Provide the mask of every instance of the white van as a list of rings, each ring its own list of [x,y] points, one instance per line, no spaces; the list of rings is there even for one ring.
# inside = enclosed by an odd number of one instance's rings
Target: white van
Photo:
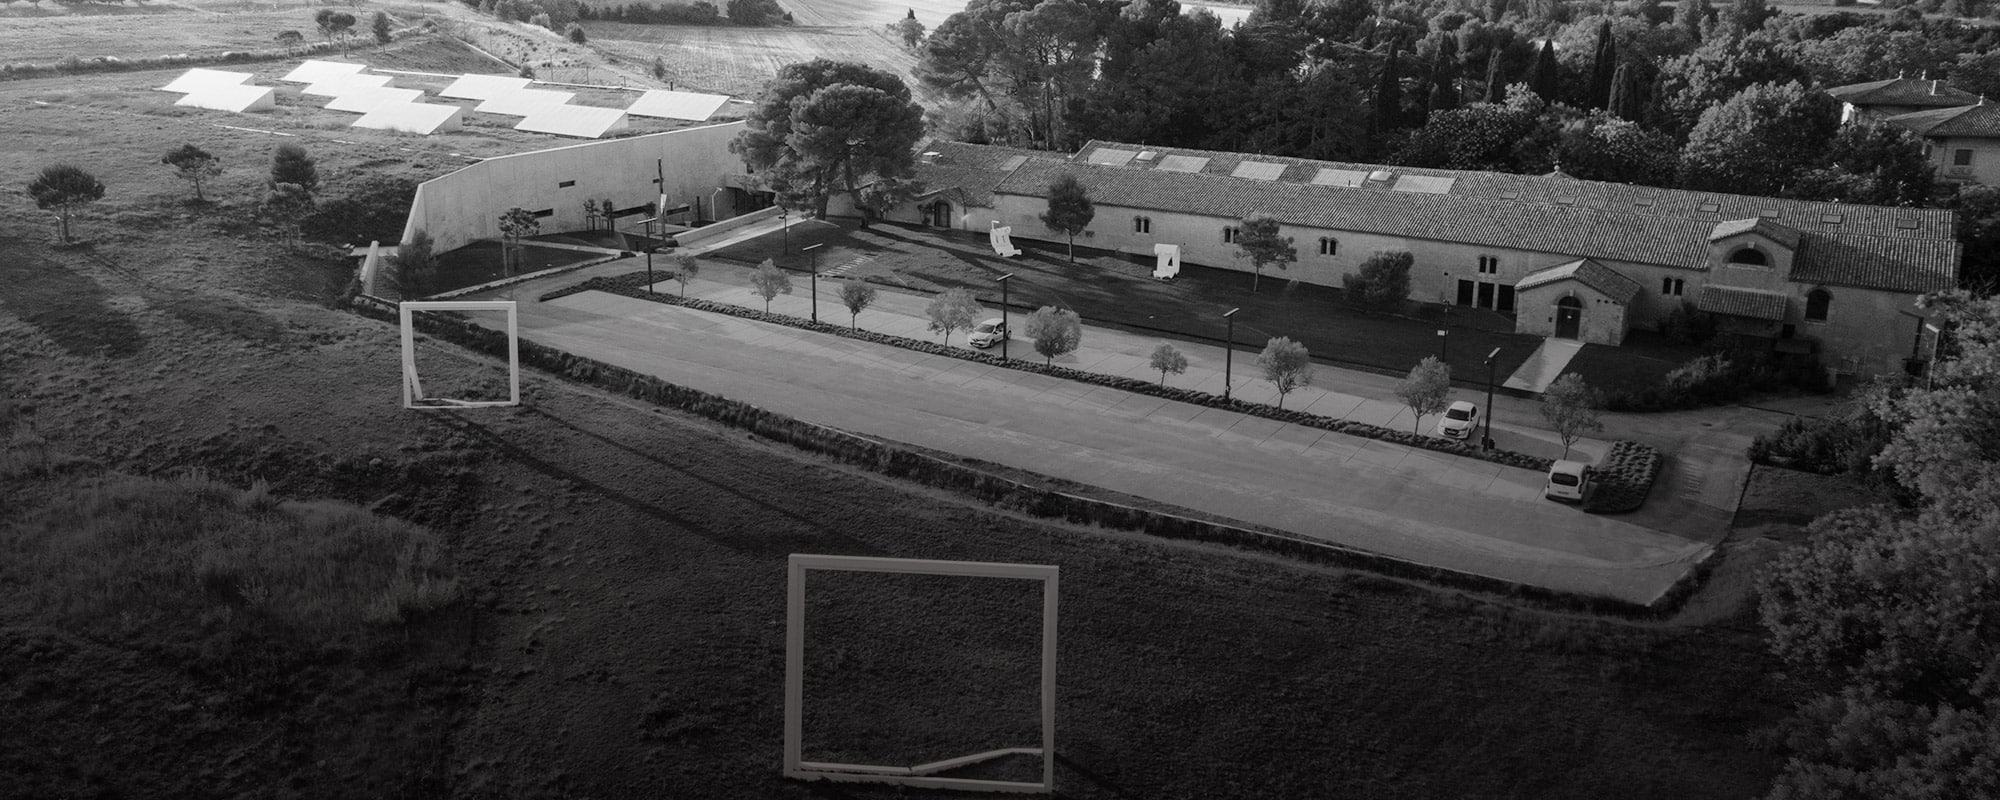
[[[1558,460],[1551,465],[1545,484],[1545,498],[1565,502],[1581,502],[1584,498],[1591,479],[1591,467],[1585,462],[1569,460]]]

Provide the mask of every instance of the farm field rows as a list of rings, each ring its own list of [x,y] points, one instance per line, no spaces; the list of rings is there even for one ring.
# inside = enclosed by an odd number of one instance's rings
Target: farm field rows
[[[913,73],[917,58],[884,30],[866,27],[819,27],[737,28],[718,26],[668,26],[605,22],[586,23],[594,46],[643,67],[659,56],[668,70],[667,78],[679,89],[710,92],[750,98],[784,65],[819,58],[858,60],[900,75],[918,92]]]

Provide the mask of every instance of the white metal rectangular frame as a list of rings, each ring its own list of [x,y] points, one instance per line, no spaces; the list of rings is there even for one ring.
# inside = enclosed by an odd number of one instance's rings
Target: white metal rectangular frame
[[[1059,570],[1057,566],[998,563],[800,554],[791,554],[788,563],[788,612],[783,774],[792,779],[874,783],[963,790],[1049,793],[1054,791],[1056,629]],[[1040,695],[1041,746],[1006,748],[907,767],[802,761],[805,627],[805,575],[808,570],[817,570],[1040,580],[1043,585],[1043,611]],[[1042,760],[1042,780],[1035,782],[936,777],[932,774],[1014,754],[1039,755]]]
[[[399,303],[403,384],[403,402],[406,409],[474,408],[481,407],[516,406],[520,404],[520,371],[517,305],[515,301],[406,301]],[[510,394],[506,401],[472,401],[425,397],[415,365],[413,311],[492,311],[506,311]]]

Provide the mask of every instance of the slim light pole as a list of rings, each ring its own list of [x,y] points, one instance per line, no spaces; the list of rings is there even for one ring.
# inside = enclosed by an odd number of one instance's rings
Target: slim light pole
[[[1437,334],[1440,339],[1440,345],[1439,362],[1447,362],[1448,358],[1448,344],[1449,332],[1448,328],[1438,329]]]
[[[1926,363],[1926,391],[1933,389],[1933,380],[1938,351],[1942,336],[1942,328],[1936,325],[1928,322],[1923,324],[1923,329],[1930,331],[1932,335],[1931,357]]]
[[[1485,362],[1489,369],[1488,392],[1488,401],[1486,405],[1486,413],[1485,432],[1482,437],[1482,450],[1489,450],[1493,448],[1493,441],[1491,437],[1491,429],[1494,412],[1494,392],[1495,372],[1497,368],[1497,357],[1501,348],[1495,347],[1486,358]]]
[[[1223,316],[1228,323],[1225,353],[1225,377],[1224,398],[1226,402],[1230,399],[1231,393],[1233,350],[1233,315],[1240,311],[1240,306],[1224,313]]]
[[[647,279],[647,290],[650,296],[653,292],[653,288],[654,283],[652,258],[655,248],[650,246],[645,252],[646,257]]]
[[[781,236],[782,240],[781,251],[781,255],[789,255],[789,225],[788,221],[789,209],[785,207],[781,206]]]
[[[812,321],[818,322],[817,313],[817,249],[822,247],[824,243],[818,243],[802,248],[802,252],[808,253],[811,259],[810,266],[812,305]]]
[[[1002,329],[1003,333],[1002,344],[1003,361],[1008,359],[1008,342],[1011,337],[1011,330],[1007,328],[1008,310],[1008,280],[1015,276],[1013,272],[998,277],[994,280],[1000,283],[1002,290]]]

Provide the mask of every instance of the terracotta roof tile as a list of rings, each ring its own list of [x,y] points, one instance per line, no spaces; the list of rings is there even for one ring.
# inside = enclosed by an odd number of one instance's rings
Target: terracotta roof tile
[[[2000,104],[1981,104],[1929,110],[1898,115],[1887,118],[1886,122],[1908,129],[1920,136],[1932,137],[1942,136],[2000,138]]]
[[[1833,87],[1825,91],[1830,95],[1844,102],[1859,106],[1883,105],[1929,107],[1946,107],[1970,105],[1978,101],[1978,96],[1957,88],[1942,80],[1936,81],[1912,78],[1898,78]]]
[[[1709,285],[1702,288],[1695,301],[1696,307],[1704,312],[1777,321],[1782,321],[1786,318],[1789,301],[1787,296],[1779,293],[1732,287]]]
[[[1566,279],[1574,279],[1622,304],[1627,304],[1640,292],[1641,287],[1637,282],[1594,260],[1585,258],[1538,270],[1523,277],[1515,285],[1516,292]]]

